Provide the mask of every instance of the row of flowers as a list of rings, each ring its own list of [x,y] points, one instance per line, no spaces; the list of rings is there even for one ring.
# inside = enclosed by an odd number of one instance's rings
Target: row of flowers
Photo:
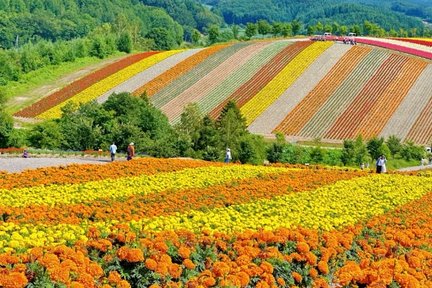
[[[210,162],[198,160],[178,159],[139,158],[138,158],[127,162],[122,161],[114,162],[107,165],[90,164],[70,165],[59,167],[47,167],[15,173],[0,172],[0,185],[1,189],[25,188],[36,186],[45,186],[55,184],[63,185],[64,184],[74,184],[107,179],[118,179],[124,177],[130,177],[144,175],[151,175],[163,172],[170,172],[179,171],[188,168],[208,167],[211,166],[219,167],[223,165],[218,162]],[[22,148],[18,151],[22,152]]]
[[[119,71],[95,83],[91,86],[70,98],[69,100],[65,101],[38,115],[37,118],[46,119],[59,118],[61,115],[61,108],[65,106],[66,104],[71,102],[76,104],[88,102],[97,98],[128,79],[143,71],[165,59],[182,51],[183,50],[173,50],[155,54],[146,58]]]
[[[273,173],[283,173],[287,168],[275,167],[228,165],[223,167],[201,167],[193,169],[184,169],[179,171],[159,173],[152,175],[142,175],[131,177],[124,177],[116,179],[106,179],[75,184],[59,184],[47,186],[37,186],[21,188],[7,189],[0,189],[0,193],[2,196],[0,200],[0,206],[13,207],[25,207],[31,205],[44,205],[51,206],[62,203],[66,204],[79,203],[88,203],[100,199],[122,199],[134,195],[146,195],[166,190],[174,190],[190,188],[201,188],[246,178],[250,178]]]
[[[127,57],[106,66],[75,81],[59,90],[45,97],[33,104],[16,113],[14,116],[31,118],[36,116],[72,97],[76,94],[118,71],[159,52],[147,52],[131,55]]]
[[[227,47],[227,45],[217,45],[204,49],[201,51],[181,62],[152,80],[147,83],[132,93],[138,96],[144,93],[144,92],[150,97],[158,92],[177,78],[193,69],[197,65],[204,61],[210,56]]]
[[[248,102],[241,108],[241,111],[246,118],[248,126],[251,123],[287,89],[304,71],[309,65],[313,63],[316,59],[320,55],[334,43],[328,41],[326,42],[316,42],[306,48],[302,51],[275,77],[260,91]]]

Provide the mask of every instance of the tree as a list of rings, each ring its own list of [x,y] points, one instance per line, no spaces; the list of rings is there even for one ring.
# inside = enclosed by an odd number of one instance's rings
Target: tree
[[[382,147],[384,144],[384,138],[380,138],[374,137],[367,142],[367,149],[369,153],[373,159],[377,159],[381,154],[382,156]]]
[[[234,101],[229,101],[223,109],[217,122],[217,127],[224,147],[237,148],[239,142],[241,137],[248,133],[246,129],[247,129],[246,120],[241,114],[240,109],[236,105]]]
[[[216,127],[216,123],[208,116],[205,116],[202,121],[202,125],[199,131],[199,137],[196,146],[193,148],[201,153],[203,160],[214,161],[219,159],[222,155],[221,149],[222,149],[220,138],[219,134]]]
[[[8,147],[9,143],[9,138],[11,134],[14,130],[13,123],[13,119],[9,114],[4,111],[4,106],[6,102],[6,97],[4,93],[0,89],[0,148],[4,148]]]
[[[57,121],[49,120],[44,122],[40,123],[33,127],[30,131],[29,140],[32,147],[52,150],[61,148],[64,137],[60,127]]]
[[[359,135],[356,139],[354,143],[355,151],[355,156],[356,164],[359,165],[366,162],[368,160],[369,154],[366,146],[361,135]],[[385,153],[386,155],[388,154],[386,153]]]
[[[270,146],[267,150],[267,158],[270,163],[274,163],[281,162],[286,144],[286,140],[284,135],[282,133],[278,132],[277,131],[276,135],[276,139]]]
[[[341,158],[342,163],[346,166],[346,165],[353,164],[355,161],[355,145],[354,141],[350,139],[347,139],[343,141],[343,148]]]
[[[294,35],[298,35],[301,29],[302,24],[297,20],[293,20],[291,23],[292,29],[292,31]]]
[[[258,28],[256,24],[252,23],[247,23],[245,31],[245,36],[249,39],[251,38],[257,34],[257,30]]]
[[[132,38],[129,32],[122,32],[117,41],[117,49],[121,52],[130,53],[132,50]]]
[[[263,20],[259,20],[257,23],[257,30],[259,34],[264,35],[271,33],[272,27],[268,22],[269,21]]]
[[[283,37],[291,36],[293,33],[292,27],[290,23],[283,23],[281,33]]]
[[[413,141],[407,141],[407,142],[403,144],[401,149],[400,154],[402,158],[408,161],[415,159],[416,160],[421,160],[425,155],[425,151],[423,147],[415,145]]]
[[[239,26],[237,25],[233,25],[231,28],[233,35],[234,39],[238,39],[239,35]]]
[[[215,25],[211,25],[208,30],[208,34],[209,42],[210,44],[214,44],[214,43],[218,42],[219,36],[220,38],[220,33],[219,26]]]
[[[402,148],[401,139],[394,135],[391,135],[386,141],[386,143],[388,147],[393,158],[394,158],[396,154],[398,154],[401,150]]]
[[[181,141],[183,141],[184,145],[182,149],[185,154],[187,150],[197,146],[200,135],[199,131],[202,125],[202,120],[201,113],[197,104],[195,103],[189,103],[184,109],[180,117],[180,122],[174,127],[178,134]]]
[[[191,37],[192,39],[192,43],[197,44],[199,41],[201,37],[201,33],[198,30],[194,29],[193,28]]]
[[[172,34],[168,32],[169,31],[165,28],[157,27],[156,28],[152,28],[148,34],[146,36],[147,38],[155,40],[154,41],[154,46],[151,48],[154,50],[169,50],[174,48],[177,46],[176,41]]]

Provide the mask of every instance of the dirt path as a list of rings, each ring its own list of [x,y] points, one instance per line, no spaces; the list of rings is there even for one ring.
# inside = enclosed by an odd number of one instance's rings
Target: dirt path
[[[71,164],[105,164],[110,163],[109,157],[82,158],[51,158],[46,157],[36,158],[29,158],[7,157],[0,157],[0,171],[6,171],[12,173],[20,172],[26,170],[34,169],[38,168],[56,166],[63,166]]]

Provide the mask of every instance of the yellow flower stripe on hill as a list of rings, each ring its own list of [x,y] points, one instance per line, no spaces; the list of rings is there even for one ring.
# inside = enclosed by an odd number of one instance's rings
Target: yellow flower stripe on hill
[[[173,50],[155,54],[144,59],[117,72],[98,82],[74,96],[70,99],[61,103],[42,113],[35,118],[46,119],[59,118],[61,115],[61,108],[70,102],[77,103],[85,103],[95,99],[99,96],[132,77],[165,59],[184,50]]]
[[[246,118],[248,126],[263,112],[287,89],[291,86],[291,85],[315,60],[315,59],[334,43],[326,40],[325,42],[316,42],[306,48],[295,57],[289,64],[256,95],[240,109],[243,114]]]
[[[379,175],[339,182],[310,192],[295,193],[269,200],[265,200],[241,205],[233,205],[229,207],[213,209],[205,212],[197,211],[191,211],[181,215],[140,220],[137,224],[147,230],[156,231],[186,229],[196,231],[206,229],[223,232],[229,232],[263,228],[271,230],[281,227],[296,227],[301,226],[309,228],[328,230],[341,228],[383,213],[421,197],[432,190],[432,177],[414,177],[398,175]]]
[[[185,169],[177,172],[163,173],[149,176],[145,175],[134,177],[128,177],[117,179],[108,179],[77,184],[53,185],[47,187],[39,186],[24,188],[11,189],[11,190],[0,189],[0,205],[8,207],[22,207],[29,206],[33,204],[51,206],[57,203],[86,203],[98,199],[117,199],[127,197],[131,195],[145,195],[156,192],[165,190],[174,189],[197,188],[226,183],[234,179],[240,179],[256,177],[262,175],[287,171],[287,168],[269,167],[263,167],[244,165],[228,165],[220,167],[207,167],[191,169]]]

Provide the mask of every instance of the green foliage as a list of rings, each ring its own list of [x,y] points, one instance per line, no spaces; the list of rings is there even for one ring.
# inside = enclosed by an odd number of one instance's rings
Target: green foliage
[[[63,135],[59,125],[54,121],[47,121],[36,125],[31,130],[29,134],[29,140],[32,147],[44,149],[50,149],[52,150],[61,147],[63,139]]]
[[[401,139],[394,135],[391,135],[386,141],[386,143],[388,147],[393,158],[400,152],[402,148]]]
[[[132,38],[129,32],[123,32],[120,36],[117,41],[117,47],[118,51],[122,52],[129,53],[131,52],[133,47]]]
[[[372,158],[372,159],[376,159],[380,156],[383,155],[383,150],[382,146],[386,143],[384,143],[384,138],[380,138],[374,137],[367,142],[367,149]]]
[[[425,155],[426,154],[424,148],[420,146],[415,145],[412,141],[405,142],[402,146],[400,153],[401,157],[407,161],[414,160],[421,160]]]
[[[249,163],[257,165],[262,164],[266,158],[266,154],[265,143],[263,137],[258,135],[248,134],[242,138],[239,144],[239,148],[238,157],[241,163]]]
[[[254,23],[247,23],[245,31],[245,36],[249,39],[253,37],[253,36],[257,34],[258,30],[258,26]]]

